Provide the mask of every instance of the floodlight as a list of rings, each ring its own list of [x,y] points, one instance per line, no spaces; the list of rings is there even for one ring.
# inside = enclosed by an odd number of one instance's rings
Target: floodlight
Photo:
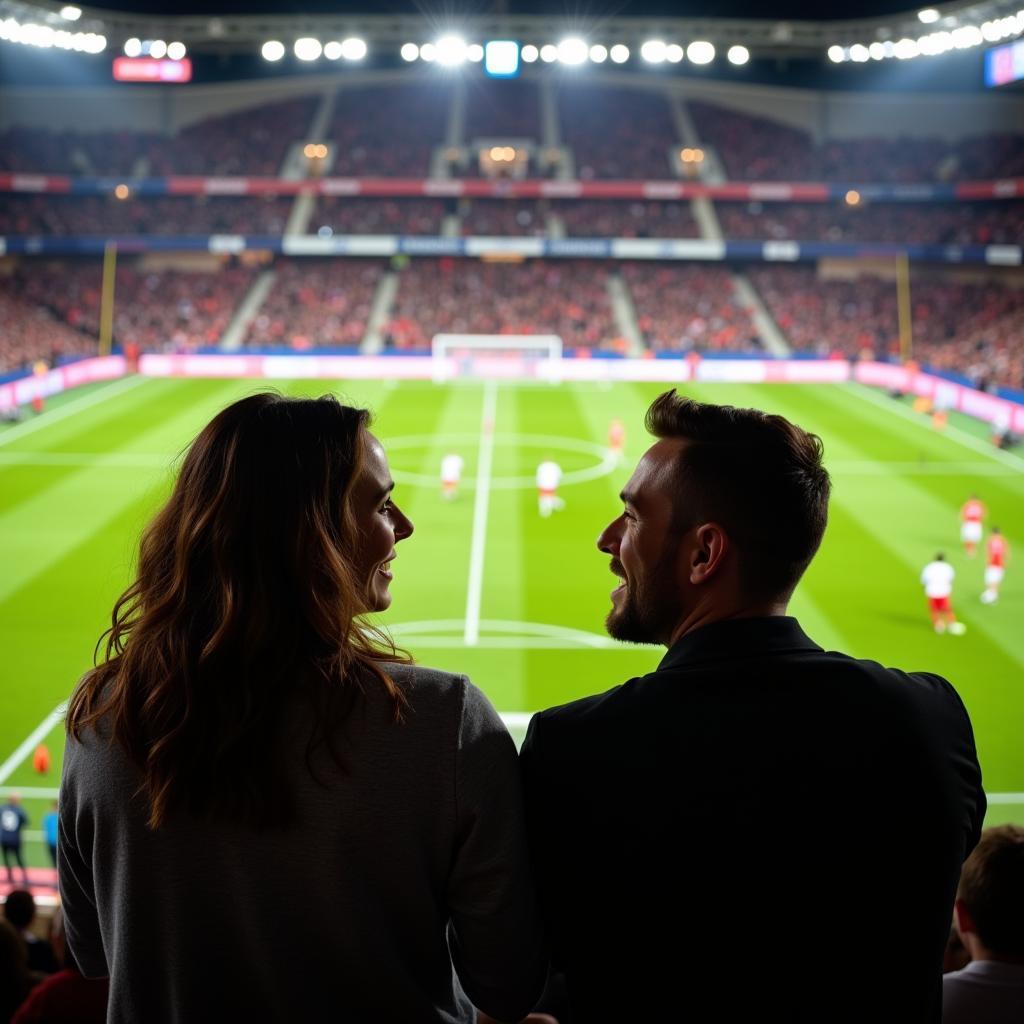
[[[546,44],[540,48],[540,59],[546,63],[552,63],[557,60],[558,54],[557,47],[551,44]]]
[[[968,25],[956,29],[952,32],[955,47],[958,49],[964,49],[979,45],[984,42],[984,37],[980,29],[974,25]]]
[[[470,62],[479,63],[484,59],[484,47],[477,43],[471,43],[467,48],[467,58]]]
[[[527,44],[521,48],[520,54],[522,61],[526,63],[533,63],[537,61],[539,57],[539,50],[535,45]]]
[[[851,189],[845,193],[844,199],[847,205],[852,206],[860,205],[861,200],[861,196],[859,192]]]
[[[739,66],[747,64],[750,58],[750,53],[747,47],[740,45],[732,45],[727,52],[727,59],[731,64]]]
[[[838,45],[831,45],[828,50],[827,53],[829,60],[835,63],[843,63],[846,59],[846,54],[844,48]]]
[[[684,57],[684,51],[681,45],[675,43],[666,45],[665,54],[665,59],[670,63],[678,63],[682,61]]]
[[[867,62],[870,58],[870,54],[868,48],[862,44],[854,44],[850,49],[850,58],[853,62],[862,63]]]
[[[408,62],[412,62],[418,59],[420,54],[420,50],[418,45],[414,43],[406,43],[402,45],[400,52],[402,59]]]
[[[886,56],[886,51],[884,43],[876,41],[869,45],[869,51],[870,57],[874,60],[883,60]]]
[[[326,43],[323,48],[323,56],[327,59],[332,61],[340,59],[342,52],[341,42],[332,40]]]
[[[152,40],[149,46],[148,55],[155,59],[163,59],[167,53],[167,44],[163,39]]]
[[[125,41],[123,48],[124,54],[129,57],[133,58],[141,56],[142,52],[142,44],[140,39],[133,37]]]
[[[578,66],[586,63],[588,56],[588,47],[584,40],[577,37],[572,37],[563,40],[557,45],[558,58],[561,63],[571,66]]]
[[[519,70],[520,55],[524,61],[535,61],[538,55],[536,46],[524,46],[521,53],[518,42],[511,40],[489,40],[486,44],[484,50],[484,68],[487,75],[498,77],[508,77],[517,75]]]
[[[642,59],[649,63],[660,63],[666,60],[666,46],[664,42],[659,40],[650,40],[643,43],[640,51]]]
[[[894,53],[896,58],[902,60],[915,58],[923,51],[916,40],[905,38],[898,41],[895,46]]]
[[[420,59],[428,63],[436,60],[437,56],[437,50],[435,44],[428,42],[419,47],[419,53]]]
[[[621,64],[625,62],[629,59],[630,52],[628,47],[622,44],[614,44],[610,50],[610,56],[612,61],[617,64]]]
[[[439,38],[436,43],[436,59],[442,66],[453,67],[460,65],[467,59],[467,44],[461,37],[450,35]]]
[[[187,50],[185,44],[179,41],[175,41],[168,44],[167,49],[167,57],[173,60],[181,60],[186,56]]]
[[[366,57],[368,50],[366,42],[362,39],[358,37],[348,37],[341,42],[340,47],[341,47],[340,54],[345,60],[352,61],[360,61]]]
[[[307,62],[315,61],[320,57],[323,51],[322,44],[316,38],[310,37],[303,37],[296,40],[293,47],[294,55],[300,60]]]
[[[927,8],[919,11],[918,13],[918,17],[921,22],[925,24],[932,24],[936,22],[940,19],[940,15],[939,11],[933,8]]]
[[[710,63],[714,60],[716,52],[713,44],[707,41],[694,41],[688,45],[686,55],[690,62],[699,65],[705,65]]]
[[[68,21],[76,21],[81,17],[82,13],[81,9],[76,6],[69,5],[63,7],[60,12],[61,17]]]
[[[285,54],[285,49],[284,44],[276,40],[269,40],[264,43],[261,49],[261,54],[263,58],[269,62],[275,62],[281,60]]]
[[[595,63],[602,63],[606,61],[608,57],[608,48],[601,44],[596,44],[590,47],[589,54],[590,60]]]

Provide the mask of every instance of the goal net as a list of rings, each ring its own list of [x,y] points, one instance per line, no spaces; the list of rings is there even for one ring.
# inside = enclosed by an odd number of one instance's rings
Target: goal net
[[[555,335],[501,335],[437,334],[432,341],[433,375],[436,382],[460,378],[479,379],[540,379],[555,382],[559,380],[562,354],[562,339]]]

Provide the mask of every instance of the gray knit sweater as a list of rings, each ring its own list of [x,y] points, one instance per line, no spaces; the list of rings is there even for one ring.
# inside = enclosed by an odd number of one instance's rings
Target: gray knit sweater
[[[66,746],[60,804],[60,886],[70,947],[84,974],[111,977],[109,1022],[317,1022],[321,1021],[472,1022],[474,1004],[501,1020],[514,1020],[528,1012],[544,979],[542,940],[526,850],[515,745],[486,697],[464,677],[417,667],[397,667],[391,672],[410,700],[404,724],[391,724],[389,704],[379,686],[368,686],[366,702],[347,722],[350,774],[341,774],[326,757],[315,764],[324,788],[307,771],[300,707],[283,708],[296,739],[288,771],[299,814],[286,830],[260,832],[240,825],[196,820],[180,814],[156,833],[146,827],[139,773],[119,750],[94,734]]]

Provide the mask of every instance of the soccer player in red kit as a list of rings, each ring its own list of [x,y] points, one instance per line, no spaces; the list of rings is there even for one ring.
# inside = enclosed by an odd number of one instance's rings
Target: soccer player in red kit
[[[985,505],[973,493],[961,509],[961,539],[964,544],[966,553],[969,557],[973,557],[982,536],[982,522],[987,513]]]
[[[618,462],[622,459],[625,440],[625,427],[620,419],[615,419],[610,422],[608,433],[608,447],[610,455]]]
[[[982,602],[988,604],[994,603],[998,598],[998,591],[1004,575],[1005,564],[1009,553],[1008,543],[997,527],[993,527],[987,543],[987,561],[985,573],[985,582],[986,588],[981,597]]]

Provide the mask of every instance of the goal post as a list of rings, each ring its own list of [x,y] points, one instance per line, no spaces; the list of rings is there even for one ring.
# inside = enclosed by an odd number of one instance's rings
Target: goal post
[[[438,334],[431,341],[434,380],[440,382],[459,378],[480,379],[538,379],[556,382],[561,379],[562,339],[556,335],[510,335]]]

